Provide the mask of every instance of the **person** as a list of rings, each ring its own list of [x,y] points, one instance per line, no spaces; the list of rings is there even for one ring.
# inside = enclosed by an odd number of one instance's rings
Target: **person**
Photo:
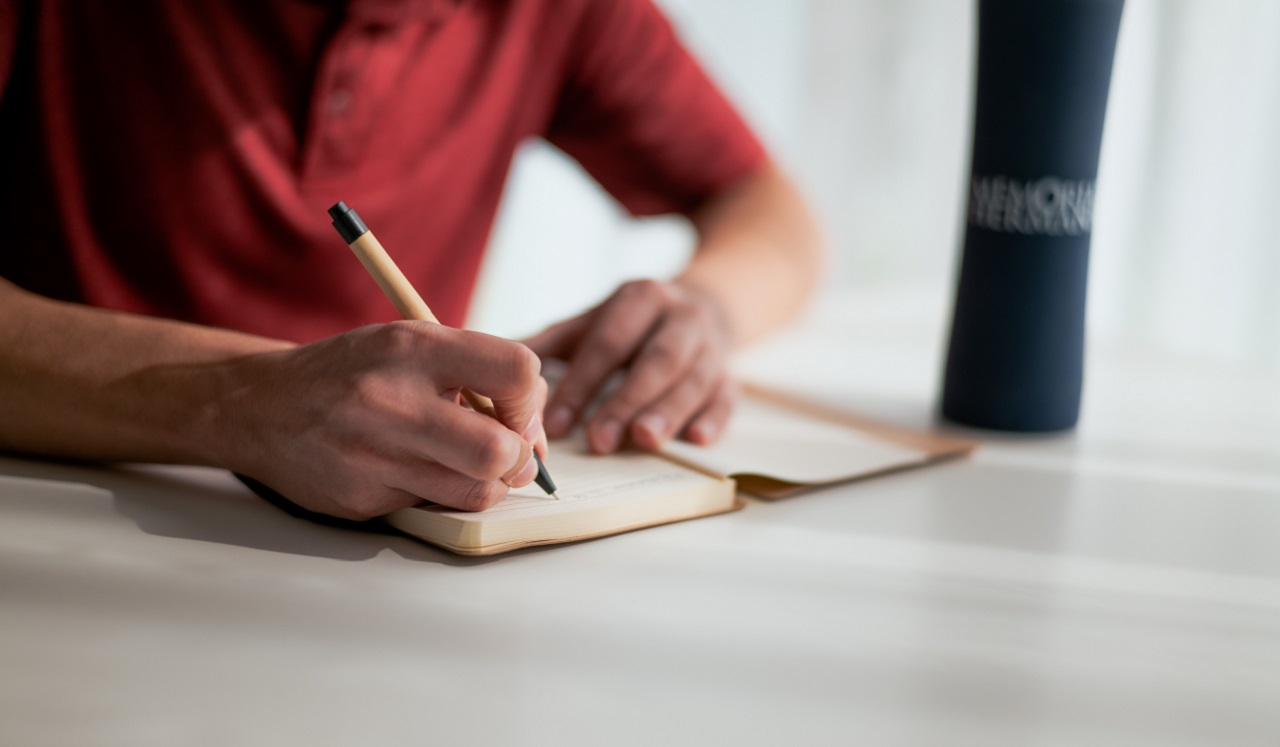
[[[735,398],[726,363],[730,349],[767,333],[797,311],[816,280],[821,256],[813,222],[796,191],[648,0],[229,0],[217,3],[0,0],[0,138],[5,150],[0,226],[0,450],[65,458],[182,463],[225,467],[269,485],[308,510],[361,520],[427,500],[466,510],[483,510],[535,476],[532,450],[582,424],[592,451],[609,454],[627,442],[651,449],[674,437],[711,443],[727,422]],[[676,279],[628,282],[597,306],[522,343],[459,329],[513,152],[528,137],[543,137],[576,159],[633,214],[685,213],[697,230],[697,252]],[[357,207],[447,326],[401,321],[341,246],[323,214],[339,198]],[[539,357],[565,358],[569,371],[548,403]],[[459,405],[463,386],[493,398],[496,421]],[[622,382],[592,410],[604,381],[619,372]]]

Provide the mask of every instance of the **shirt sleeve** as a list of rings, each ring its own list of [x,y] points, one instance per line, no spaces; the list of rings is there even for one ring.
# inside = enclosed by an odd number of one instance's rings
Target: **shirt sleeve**
[[[749,174],[767,160],[763,147],[743,119],[677,37],[669,22],[650,0],[592,0],[585,9],[572,42],[566,84],[546,134],[548,140],[574,158],[633,214],[642,215],[691,211],[714,192]]]

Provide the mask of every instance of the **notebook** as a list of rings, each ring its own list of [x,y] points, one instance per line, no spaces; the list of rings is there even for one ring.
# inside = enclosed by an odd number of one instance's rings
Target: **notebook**
[[[546,465],[558,484],[559,502],[532,486],[511,491],[505,500],[483,512],[462,512],[433,504],[398,510],[384,519],[397,530],[463,555],[490,555],[528,546],[575,541],[733,511],[745,506],[738,489],[766,498],[777,498],[815,487],[878,475],[968,454],[977,446],[974,441],[938,434],[889,427],[849,415],[829,412],[813,403],[760,388],[748,388],[721,440],[708,448],[674,440],[658,453],[631,451],[605,456],[589,455],[582,435],[553,443]]]

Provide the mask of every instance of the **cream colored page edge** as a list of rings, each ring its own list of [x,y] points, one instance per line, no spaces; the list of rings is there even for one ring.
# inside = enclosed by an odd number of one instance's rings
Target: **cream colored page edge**
[[[533,485],[511,491],[508,498],[485,512],[463,512],[439,506],[427,506],[403,509],[387,518],[395,527],[453,549],[486,545],[498,538],[525,537],[532,534],[555,538],[567,533],[626,531],[627,527],[611,524],[655,523],[718,512],[733,500],[733,480],[709,476],[656,455],[631,452],[602,457],[587,454],[584,440],[580,437],[554,444],[546,463],[557,484],[561,500],[554,500]],[[651,504],[639,515],[629,509],[639,503]],[[693,507],[684,512],[685,504]]]
[[[429,531],[423,522],[448,518],[419,511],[414,516],[409,508],[387,517],[392,525],[427,542],[459,554],[473,556],[492,555],[527,547],[573,542],[630,532],[640,529],[722,514],[743,508],[746,502],[735,496],[735,481],[725,478],[684,492],[694,492],[696,500],[681,499],[681,511],[674,511],[667,505],[639,517],[632,516],[620,522],[616,513],[610,513],[611,521],[600,528],[585,528],[576,525],[584,522],[564,521],[554,523],[547,532],[539,533],[525,531],[514,534],[500,531],[493,537],[486,537],[484,529],[503,529],[480,522],[466,522],[450,521],[447,526],[439,526]],[[628,506],[652,505],[646,502],[632,501]],[[584,518],[590,511],[570,515]]]

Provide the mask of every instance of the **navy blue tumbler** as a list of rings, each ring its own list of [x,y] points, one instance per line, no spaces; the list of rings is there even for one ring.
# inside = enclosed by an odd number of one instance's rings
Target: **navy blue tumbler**
[[[1055,431],[1073,427],[1077,423],[1082,386],[1086,281],[1097,168],[1112,64],[1123,0],[979,0],[976,98],[968,217],[943,385],[942,414],[961,424],[1008,431]]]

